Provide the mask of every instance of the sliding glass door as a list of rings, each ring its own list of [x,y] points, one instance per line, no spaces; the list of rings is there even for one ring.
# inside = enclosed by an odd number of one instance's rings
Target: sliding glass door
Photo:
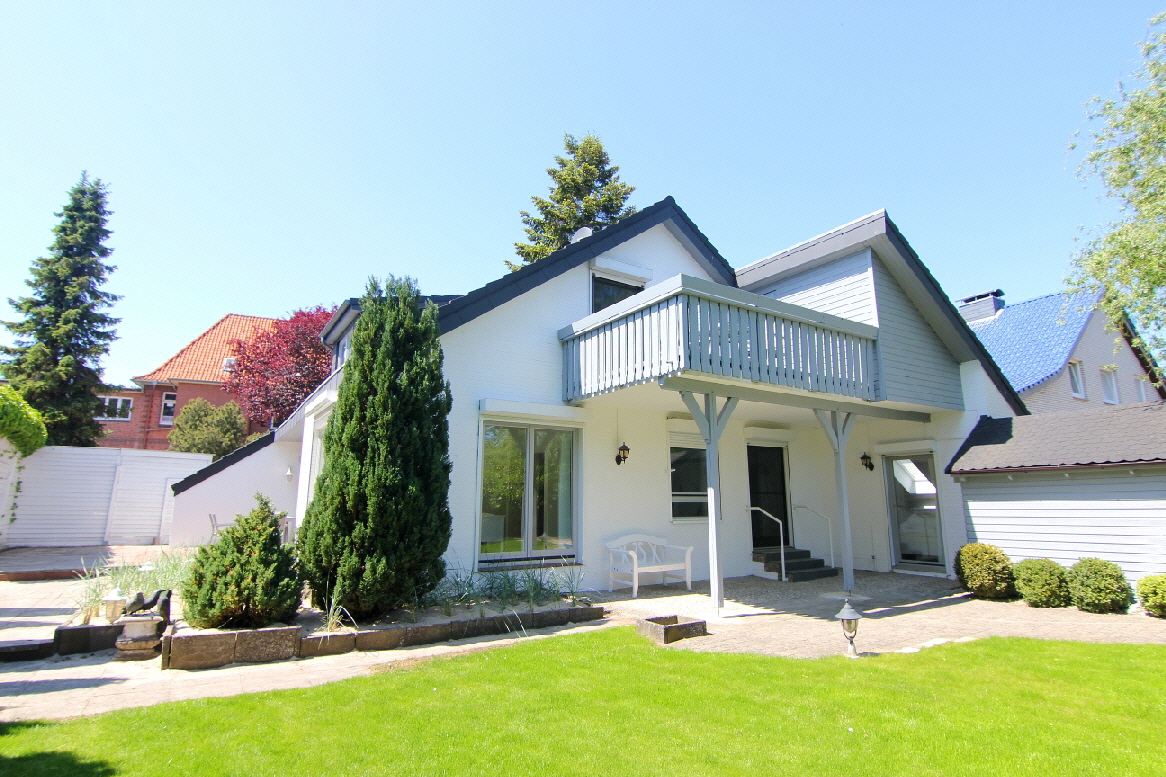
[[[932,564],[941,566],[945,563],[933,457],[929,454],[889,457],[885,458],[890,505],[892,534],[897,563]]]
[[[575,435],[573,430],[509,424],[486,424],[484,428],[480,555],[484,560],[574,556],[574,461]]]

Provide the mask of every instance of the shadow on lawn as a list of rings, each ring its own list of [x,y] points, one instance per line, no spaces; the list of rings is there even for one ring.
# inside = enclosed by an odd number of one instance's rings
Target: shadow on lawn
[[[82,759],[72,753],[57,751],[48,751],[14,756],[0,755],[0,773],[8,777],[20,777],[24,775],[69,775],[73,777],[111,777],[118,772],[105,761],[90,761]],[[38,727],[46,724],[28,723],[1,723],[0,728],[0,738],[11,735],[23,729]]]

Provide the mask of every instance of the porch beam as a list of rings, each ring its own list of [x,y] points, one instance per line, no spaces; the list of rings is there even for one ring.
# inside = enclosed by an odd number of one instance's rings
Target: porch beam
[[[728,398],[718,412],[718,396],[714,393],[704,393],[703,398],[704,407],[691,392],[681,392],[681,398],[690,411],[706,444],[706,477],[708,498],[709,528],[708,534],[710,594],[718,615],[724,604],[722,565],[719,554],[719,526],[722,513],[720,480],[719,441],[739,400],[735,397]]]
[[[827,437],[834,451],[836,491],[839,507],[841,535],[841,550],[843,574],[843,586],[846,591],[854,591],[854,569],[848,491],[845,464],[845,451],[855,418],[853,413],[816,409],[815,414]]]
[[[856,402],[843,402],[779,391],[771,391],[748,386],[742,386],[689,377],[665,377],[658,380],[662,389],[681,392],[702,393],[713,393],[723,397],[734,397],[747,401],[782,405],[835,412],[841,412],[886,419],[927,423],[932,419],[929,413],[901,410]]]

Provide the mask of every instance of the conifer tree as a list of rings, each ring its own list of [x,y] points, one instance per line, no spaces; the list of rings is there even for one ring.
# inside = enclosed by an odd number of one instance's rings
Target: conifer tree
[[[511,270],[517,270],[566,246],[572,234],[582,227],[602,228],[636,212],[636,207],[624,205],[635,188],[621,182],[618,176],[619,167],[612,165],[599,137],[589,134],[580,139],[568,134],[564,138],[564,146],[568,156],[556,156],[557,168],[548,168],[547,172],[554,182],[548,198],[531,197],[539,216],[522,210],[522,219],[529,242],[515,244],[516,251],[522,263],[505,262]]]
[[[300,533],[300,559],[316,606],[342,606],[356,619],[376,617],[421,598],[433,589],[444,576],[443,555],[450,537],[448,427],[451,394],[443,375],[436,305],[420,306],[415,281],[390,277],[383,286],[375,279],[370,279],[352,337],[352,348],[323,440],[324,463]]]
[[[119,320],[101,312],[120,297],[99,290],[114,267],[104,262],[113,251],[104,245],[111,233],[107,228],[107,188],[99,179],[90,181],[85,173],[70,192],[69,202],[57,216],[62,220],[53,230],[56,238],[47,257],[36,258],[31,268],[32,278],[26,282],[34,294],[9,301],[24,320],[4,324],[16,337],[16,346],[0,348],[8,359],[1,367],[4,375],[29,404],[43,415],[50,445],[95,446],[104,431],[95,418],[101,406],[97,394],[102,385],[98,362],[116,336],[112,328]]]

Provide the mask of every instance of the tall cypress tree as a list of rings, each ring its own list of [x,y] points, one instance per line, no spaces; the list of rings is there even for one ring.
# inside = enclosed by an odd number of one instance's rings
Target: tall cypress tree
[[[624,205],[635,188],[620,182],[617,165],[613,167],[599,137],[589,134],[580,139],[568,134],[564,138],[564,146],[568,156],[556,156],[557,168],[548,168],[547,172],[554,182],[549,198],[531,197],[539,215],[535,216],[526,211],[520,212],[529,243],[515,243],[515,249],[522,263],[505,262],[511,270],[517,270],[566,246],[572,234],[582,227],[602,228],[636,212],[636,207]]]
[[[316,606],[342,606],[356,619],[375,617],[420,598],[434,588],[444,575],[443,555],[450,537],[448,427],[451,394],[443,375],[436,305],[420,306],[417,287],[411,279],[388,278],[383,288],[375,278],[369,281],[352,338],[352,349],[323,439],[324,463],[302,526],[300,558]]]
[[[0,367],[13,386],[44,417],[49,445],[94,446],[104,433],[95,417],[101,407],[96,393],[102,384],[97,362],[117,336],[112,328],[119,320],[101,312],[120,297],[100,290],[109,273],[116,269],[104,261],[113,252],[103,244],[112,233],[105,226],[110,213],[106,203],[107,189],[99,179],[90,181],[85,173],[71,190],[69,202],[57,216],[61,218],[49,256],[36,259],[31,268],[32,279],[26,282],[34,294],[8,302],[25,318],[4,325],[16,335],[16,346],[0,348],[9,359]]]

